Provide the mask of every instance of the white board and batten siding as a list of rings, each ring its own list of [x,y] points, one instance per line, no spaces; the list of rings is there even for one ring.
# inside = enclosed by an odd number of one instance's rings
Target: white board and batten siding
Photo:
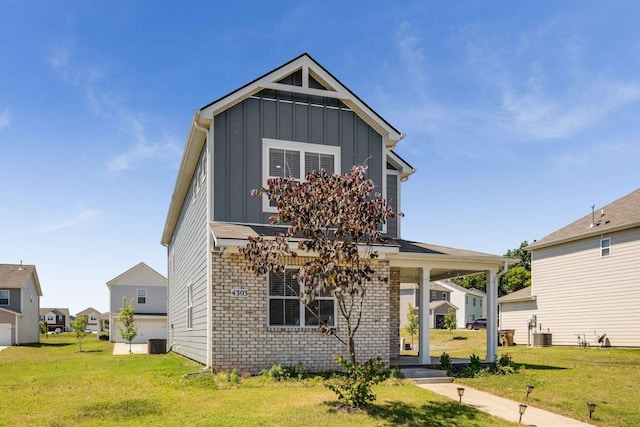
[[[640,317],[637,312],[640,300],[640,227],[594,237],[532,251],[532,266],[533,294],[537,296],[538,313],[537,320],[543,331],[549,330],[553,335],[553,345],[577,345],[577,334],[584,334],[593,345],[595,335],[606,334],[612,346],[640,346]],[[602,257],[600,253],[600,242],[601,238],[611,238],[610,256]]]
[[[172,351],[203,364],[207,364],[207,265],[208,261],[207,250],[207,240],[209,236],[209,222],[207,216],[207,164],[203,158],[206,152],[206,145],[202,153],[183,204],[168,250],[168,278],[169,282],[168,295],[168,344]],[[187,329],[186,303],[187,297],[187,287],[190,283],[192,287],[193,317],[192,327]],[[205,169],[203,178],[201,168]]]

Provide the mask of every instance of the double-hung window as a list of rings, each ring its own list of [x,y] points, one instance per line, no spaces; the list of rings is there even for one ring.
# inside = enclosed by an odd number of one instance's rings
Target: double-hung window
[[[137,303],[140,304],[146,304],[147,300],[147,290],[145,289],[138,289],[137,292]]]
[[[305,179],[306,174],[322,168],[329,173],[335,173],[340,171],[340,147],[317,144],[305,143],[264,138],[262,155],[263,161],[263,182],[266,186],[267,179],[290,177],[296,180],[301,181]],[[276,204],[265,197],[263,201],[263,210],[267,212],[276,212]]]
[[[323,325],[330,327],[336,327],[336,302],[329,291],[317,296],[311,303],[307,304],[299,297],[304,288],[296,279],[298,269],[287,269],[284,274],[269,273],[268,280],[268,299],[269,307],[268,322],[270,327],[316,327]]]
[[[610,256],[611,250],[611,240],[610,238],[600,239],[600,249],[601,257],[606,257]]]
[[[10,301],[10,297],[9,290],[0,290],[0,305],[3,305],[8,306]]]

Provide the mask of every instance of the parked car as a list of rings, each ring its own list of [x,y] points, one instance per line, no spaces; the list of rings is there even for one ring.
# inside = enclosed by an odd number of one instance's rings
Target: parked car
[[[487,322],[486,318],[478,318],[474,320],[466,323],[466,328],[470,330],[472,329],[476,330],[481,329],[486,329],[487,326]]]
[[[61,328],[57,328],[54,330],[54,334],[60,334],[62,333],[62,329]]]
[[[86,328],[85,331],[85,333],[89,334],[93,332],[92,331],[90,328]]]

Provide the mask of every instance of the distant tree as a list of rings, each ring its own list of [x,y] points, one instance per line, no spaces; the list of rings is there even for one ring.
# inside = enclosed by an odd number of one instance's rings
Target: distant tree
[[[71,326],[79,343],[79,351],[82,351],[81,344],[82,341],[86,335],[86,329],[88,321],[88,315],[78,315],[75,320],[71,322]]]
[[[45,335],[45,338],[48,338],[48,325],[46,320],[44,319],[39,321],[39,330],[41,334]]]
[[[134,320],[135,311],[134,306],[134,301],[132,298],[129,305],[126,305],[126,297],[123,297],[123,304],[119,312],[118,321],[118,336],[127,341],[130,347],[129,349],[130,355],[132,352],[132,342],[137,335],[138,330]]]
[[[407,319],[407,323],[405,326],[405,330],[411,337],[411,347],[413,350],[414,342],[414,337],[419,331],[419,317],[417,312],[417,308],[410,303],[408,304]]]
[[[467,289],[474,288],[486,293],[486,277],[485,273],[479,273],[475,274],[451,279],[454,283]]]
[[[525,239],[520,245],[517,249],[509,250],[503,255],[509,257],[518,258],[520,261],[515,265],[522,266],[526,271],[531,271],[531,253],[525,249],[529,244]]]
[[[500,283],[499,294],[502,296],[516,291],[522,289],[531,285],[531,272],[527,270],[523,266],[517,265],[509,269],[501,279]]]
[[[444,322],[445,326],[449,331],[451,333],[453,329],[456,329],[457,320],[455,311],[453,308],[449,308],[447,313],[444,318]]]

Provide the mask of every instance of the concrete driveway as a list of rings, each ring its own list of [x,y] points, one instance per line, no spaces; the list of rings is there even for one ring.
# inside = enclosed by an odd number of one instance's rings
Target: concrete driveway
[[[130,347],[128,343],[114,343],[113,355],[126,355],[130,354]],[[131,344],[131,354],[147,354],[148,350],[148,344]]]

